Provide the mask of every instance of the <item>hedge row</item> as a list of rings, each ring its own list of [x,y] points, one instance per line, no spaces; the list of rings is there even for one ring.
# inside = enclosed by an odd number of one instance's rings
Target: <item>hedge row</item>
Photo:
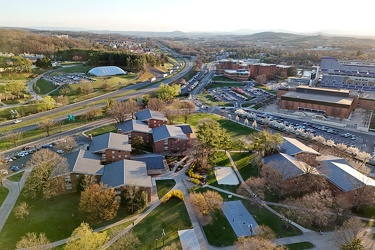
[[[173,190],[169,192],[162,198],[161,203],[166,203],[167,201],[173,197],[175,197],[181,200],[182,201],[184,201],[184,196],[182,192],[183,191],[177,190]]]
[[[197,179],[199,180],[203,179],[203,176],[194,173],[194,168],[196,164],[194,161],[193,163],[191,163],[189,167],[186,171],[186,175],[187,175],[191,178]]]

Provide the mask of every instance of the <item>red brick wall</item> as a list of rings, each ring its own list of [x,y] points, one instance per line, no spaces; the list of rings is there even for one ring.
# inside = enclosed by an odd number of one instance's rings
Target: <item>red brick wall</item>
[[[160,126],[165,125],[168,123],[165,121],[153,119],[150,119],[148,122],[148,126],[151,128],[157,127]]]
[[[176,153],[175,151],[183,152],[187,149],[188,143],[188,141],[186,140],[180,140],[169,138],[168,141],[167,146],[167,150],[164,149],[164,141],[162,141],[154,142],[154,152],[157,153]]]
[[[292,110],[298,110],[299,107],[302,107],[312,109],[322,110],[326,111],[326,115],[331,116],[342,118],[348,118],[352,110],[351,108],[344,108],[329,106],[321,104],[315,104],[300,102],[291,101],[289,100],[285,100],[281,99],[279,103],[279,107],[283,109]]]
[[[365,99],[363,99],[359,98],[358,101],[359,107],[367,110],[373,110],[375,107],[375,100]]]
[[[262,75],[266,75],[267,79],[274,79],[276,75],[276,65],[264,65],[252,64],[254,65],[250,65],[250,77],[255,79],[257,76]]]
[[[130,152],[126,151],[122,151],[116,150],[107,149],[105,152],[105,155],[107,164],[113,162],[114,162],[125,159],[130,159]]]

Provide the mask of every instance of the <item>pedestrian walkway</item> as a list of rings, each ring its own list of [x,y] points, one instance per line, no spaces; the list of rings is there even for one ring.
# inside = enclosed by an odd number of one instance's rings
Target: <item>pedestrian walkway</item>
[[[0,232],[1,232],[17,200],[32,169],[31,168],[27,168],[19,182],[14,182],[7,179],[3,180],[3,184],[9,191],[9,192],[3,203],[0,208]]]

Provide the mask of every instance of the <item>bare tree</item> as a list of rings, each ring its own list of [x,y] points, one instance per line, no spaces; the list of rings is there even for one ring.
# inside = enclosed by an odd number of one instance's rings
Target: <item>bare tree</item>
[[[18,143],[22,138],[23,135],[22,132],[12,132],[6,135],[7,140],[8,140],[13,143],[15,147],[16,147]]]
[[[25,202],[23,202],[19,204],[15,209],[15,217],[18,219],[25,219],[25,217],[29,215],[29,207],[27,203]]]
[[[112,115],[112,116],[118,123],[123,122],[130,118],[131,117],[127,109],[127,106],[125,102],[114,102],[108,107],[107,112],[108,114]]]
[[[370,238],[371,234],[366,231],[366,224],[362,222],[359,218],[352,217],[345,221],[343,223],[341,227],[336,228],[334,236],[334,240],[336,244],[341,249],[374,249],[366,247],[372,245],[374,243]],[[351,248],[345,247],[351,245],[354,243],[358,248]],[[357,242],[355,242],[356,240],[357,238]]]
[[[50,242],[43,232],[39,234],[38,236],[38,234],[33,232],[34,233],[28,233],[24,236],[22,236],[21,240],[16,244],[16,248],[19,249],[39,250],[49,249],[51,248],[50,243]]]
[[[67,164],[67,160],[56,153],[48,149],[40,149],[42,150],[35,152],[26,164],[28,166],[33,168],[33,169],[25,184],[25,195],[32,198],[49,198],[53,196],[57,195],[60,190],[64,190],[65,180],[60,177],[68,172]]]
[[[72,152],[76,147],[77,149],[77,142],[73,137],[69,136],[63,138],[57,142],[56,148],[61,150],[67,153],[68,153]]]
[[[150,98],[148,102],[147,107],[148,108],[152,110],[159,111],[163,110],[165,108],[166,104],[163,100],[156,98]]]
[[[39,125],[40,128],[44,131],[45,131],[47,136],[49,136],[52,129],[55,125],[55,122],[53,120],[49,119],[44,119]]]

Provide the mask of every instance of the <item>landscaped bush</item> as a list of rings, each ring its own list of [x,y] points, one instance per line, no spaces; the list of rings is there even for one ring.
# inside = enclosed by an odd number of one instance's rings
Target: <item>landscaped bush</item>
[[[197,163],[193,162],[186,171],[186,175],[192,178],[200,180],[203,179],[203,176],[194,173],[194,168],[196,164]]]
[[[195,184],[198,185],[200,184],[200,180],[195,178],[191,178],[190,181]]]
[[[182,201],[184,200],[184,196],[181,190],[176,190],[178,189],[174,190],[173,190],[169,192],[162,198],[161,203],[165,203],[173,197],[175,197]]]

